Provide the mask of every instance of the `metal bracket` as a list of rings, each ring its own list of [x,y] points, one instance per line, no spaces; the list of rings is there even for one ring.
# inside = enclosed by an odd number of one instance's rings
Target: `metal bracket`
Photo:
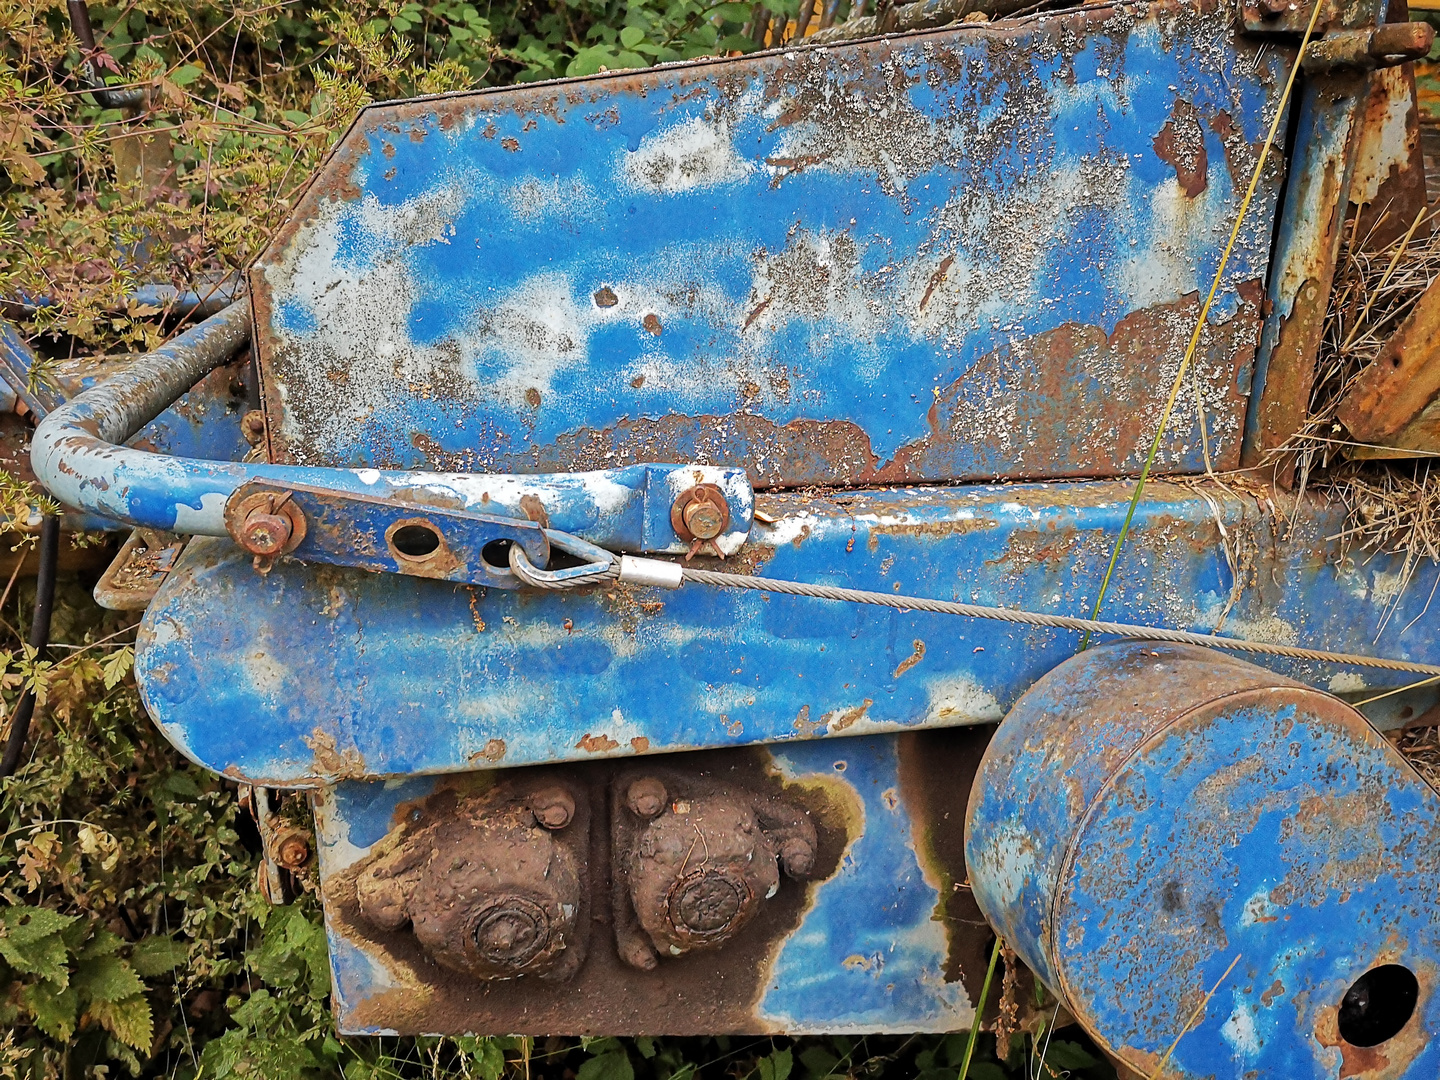
[[[1341,70],[1358,70],[1365,71],[1394,66],[1424,58],[1429,52],[1435,37],[1435,28],[1424,22],[1387,23],[1373,29],[1359,29],[1334,31],[1308,45],[1301,65],[1307,74],[1322,75]]]
[[[532,562],[542,566],[549,560],[550,546],[542,526],[534,521],[401,503],[317,487],[257,480],[238,487],[226,502],[225,520],[232,538],[255,557],[257,568],[267,572],[274,559],[285,553],[306,561],[511,589],[520,585],[508,567],[508,548],[513,544],[523,549]]]

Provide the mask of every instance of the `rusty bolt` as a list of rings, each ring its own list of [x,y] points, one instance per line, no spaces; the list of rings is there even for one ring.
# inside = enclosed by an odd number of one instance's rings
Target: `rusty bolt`
[[[241,423],[242,434],[246,441],[252,446],[258,445],[264,438],[265,432],[265,418],[262,410],[252,410],[245,415]]]
[[[725,523],[722,509],[707,501],[696,500],[691,502],[683,511],[683,518],[687,527],[695,538],[706,540],[713,539],[722,533]]]
[[[292,535],[293,527],[288,517],[257,508],[250,511],[245,517],[240,538],[241,545],[252,554],[268,556],[280,554],[284,550]]]
[[[311,857],[311,848],[309,838],[305,831],[298,828],[291,827],[278,830],[272,841],[271,848],[275,861],[284,868],[291,871],[298,871],[308,863]]]
[[[730,522],[729,508],[723,492],[714,484],[702,483],[688,489],[680,494],[672,505],[671,522],[678,536],[687,541],[711,541],[721,535]]]
[[[1258,6],[1263,16],[1268,17],[1278,17],[1290,9],[1290,0],[1259,0]]]
[[[546,829],[555,830],[563,828],[572,820],[575,809],[574,798],[564,788],[552,787],[541,790],[529,798],[529,806],[537,822]]]
[[[632,782],[627,790],[626,801],[631,811],[641,818],[650,819],[661,813],[665,806],[668,797],[664,785],[657,778],[647,777]]]

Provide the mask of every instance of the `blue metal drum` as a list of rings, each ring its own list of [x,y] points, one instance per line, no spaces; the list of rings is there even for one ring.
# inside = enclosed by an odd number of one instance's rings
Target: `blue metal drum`
[[[966,854],[974,898],[999,932],[1103,1047],[1141,1074],[1174,1077],[1434,1077],[1440,1069],[1440,1050],[1429,1042],[1440,1021],[1435,989],[1440,942],[1440,798],[1356,710],[1333,697],[1237,660],[1188,646],[1127,642],[1082,653],[1044,676],[1010,711],[987,750],[970,797]]]

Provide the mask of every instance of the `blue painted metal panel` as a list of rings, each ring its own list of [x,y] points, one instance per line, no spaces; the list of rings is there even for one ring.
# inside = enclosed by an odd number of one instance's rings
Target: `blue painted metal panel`
[[[1436,1076],[1440,1055],[1430,1038],[1440,1020],[1436,959],[1440,952],[1440,914],[1432,901],[1440,874],[1440,797],[1358,713],[1336,700],[1230,658],[1187,646],[1126,642],[1077,656],[1047,675],[1017,704],[991,742],[971,794],[965,850],[975,896],[987,918],[1097,1039],[1141,1075],[1151,1074],[1182,1031],[1165,1076],[1416,1077]],[[1392,965],[1409,970],[1419,987],[1415,997],[1346,994],[1365,972]],[[1368,1015],[1369,1041],[1346,1013]],[[1185,1029],[1211,987],[1218,992]]]
[[[498,592],[282,562],[263,578],[227,543],[193,543],[145,616],[136,669],[149,711],[174,743],[209,768],[278,784],[444,771],[996,721],[1033,681],[1076,650],[1077,634],[804,599],[686,588],[674,593],[615,586],[558,596]],[[825,499],[771,494],[761,507],[779,520],[755,530],[738,563],[773,576],[1083,616],[1091,605],[1131,493],[1126,483],[1088,483],[850,493]],[[1106,603],[1116,620],[1212,631],[1272,640],[1435,663],[1440,645],[1422,618],[1426,589],[1404,589],[1400,556],[1345,559],[1338,540],[1344,511],[1307,500],[1283,529],[1255,501],[1212,488],[1213,505],[1191,488],[1163,485],[1150,488]],[[1401,685],[1406,675],[1277,661],[1276,668],[1340,691]],[[1236,584],[1220,545],[1216,513],[1224,520],[1241,570]],[[215,716],[244,716],[244,724],[215,724]]]
[[[758,484],[875,483],[970,477],[1100,476],[1138,468],[1276,103],[1291,50],[1237,38],[1231,5],[1205,2],[1097,9],[1007,25],[967,26],[898,38],[372,107],[356,122],[251,276],[264,392],[277,459],[309,464],[530,472],[666,459],[744,465]],[[1240,235],[1197,366],[1218,465],[1236,461],[1281,175],[1268,170]],[[1161,471],[1199,471],[1204,455],[1189,385],[1160,455]]]

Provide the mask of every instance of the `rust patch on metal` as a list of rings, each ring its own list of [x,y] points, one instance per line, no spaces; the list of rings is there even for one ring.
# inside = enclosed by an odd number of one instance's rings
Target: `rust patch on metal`
[[[507,746],[503,739],[493,738],[488,741],[483,749],[471,755],[470,759],[473,764],[482,761],[494,764],[500,762],[504,757],[507,751]]]
[[[619,301],[617,296],[613,290],[607,284],[593,294],[593,299],[597,307],[608,308],[616,306]]]
[[[915,849],[929,883],[938,890],[935,918],[944,928],[948,946],[943,976],[946,982],[962,981],[971,1002],[977,1002],[988,962],[987,941],[991,932],[971,893],[964,855],[964,810],[985,748],[995,728],[988,725],[901,734],[897,739],[901,793],[912,822]],[[998,1013],[998,993],[991,993],[984,1016],[990,1022]],[[1033,987],[1033,977],[1021,966],[1021,980],[1031,980],[1025,991]],[[1021,1002],[1035,1001],[1033,992],[1020,993]]]
[[[918,307],[922,312],[927,306],[936,287],[943,282],[954,262],[954,255],[947,255],[940,263],[937,269],[931,276]]]
[[[581,749],[589,753],[605,753],[617,749],[620,744],[606,734],[594,735],[587,732],[575,745],[577,749]]]
[[[1170,118],[1151,142],[1156,155],[1174,168],[1180,188],[1187,197],[1194,198],[1201,194],[1207,186],[1208,158],[1203,131],[1198,113],[1193,104],[1184,98],[1176,98]]]
[[[924,641],[916,638],[913,642],[913,652],[898,664],[893,673],[892,678],[897,680],[923,660],[926,652],[926,646]]]
[[[1389,444],[1404,432],[1407,426],[1440,397],[1440,281],[1436,281],[1419,297],[1409,315],[1383,347],[1371,364],[1363,370],[1337,408],[1336,415],[1357,441]]]
[[[340,751],[335,737],[318,726],[303,740],[312,752],[315,774],[332,783],[340,780],[362,778],[368,775],[363,756],[353,747]]]
[[[623,787],[618,778],[642,775],[635,767],[596,763],[583,766],[547,766],[514,771],[504,782],[528,790],[555,784],[575,792],[577,827],[581,803],[590,805],[588,885],[591,909],[575,925],[576,933],[589,936],[584,963],[568,982],[543,982],[532,974],[497,982],[478,979],[435,964],[409,930],[381,928],[360,915],[356,884],[368,860],[326,878],[325,903],[331,929],[384,964],[390,986],[355,1006],[349,1020],[358,1025],[378,1024],[405,1034],[486,1030],[538,1035],[643,1034],[703,1035],[767,1032],[772,1025],[755,1015],[776,946],[799,927],[815,885],[783,879],[774,897],[763,901],[744,927],[720,948],[695,950],[660,958],[653,970],[640,970],[623,962],[615,945],[616,901],[628,883],[615,871],[611,831],[599,810]],[[760,807],[759,824],[768,830],[778,858],[784,858],[788,839],[810,830],[814,840],[807,875],[816,883],[836,874],[842,854],[861,826],[853,811],[823,785],[785,782],[773,772],[763,748],[667,756],[663,775],[677,776],[677,793],[743,800]],[[489,773],[451,778],[430,798],[396,808],[396,825],[422,828],[493,784]],[[766,816],[775,803],[787,808],[789,829]],[[700,845],[686,872],[699,868]]]
[[[658,337],[662,332],[663,328],[660,319],[653,312],[645,315],[642,320],[642,324],[645,330]]]

